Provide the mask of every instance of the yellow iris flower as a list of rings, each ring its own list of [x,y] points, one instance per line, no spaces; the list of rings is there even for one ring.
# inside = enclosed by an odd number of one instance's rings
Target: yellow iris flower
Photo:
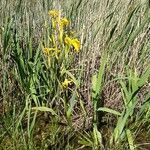
[[[81,45],[79,40],[77,38],[75,39],[71,39],[70,37],[66,36],[64,40],[67,45],[72,45],[77,52],[79,52],[80,48],[80,44]]]
[[[68,88],[69,84],[73,83],[72,82],[72,80],[65,79],[63,83],[62,81],[62,85],[64,88]]]
[[[72,44],[76,51],[79,52],[80,48],[80,41],[77,39],[73,39],[72,42]]]
[[[55,18],[59,17],[60,12],[57,10],[51,10],[47,13],[52,17]]]
[[[70,25],[69,24],[69,20],[68,22],[67,18],[62,18],[60,21],[60,26],[62,27]]]

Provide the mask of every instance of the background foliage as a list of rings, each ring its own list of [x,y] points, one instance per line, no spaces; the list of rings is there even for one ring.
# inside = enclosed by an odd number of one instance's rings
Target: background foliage
[[[84,0],[48,0],[44,1],[36,0],[1,0],[0,3],[0,98],[0,149],[65,149],[145,149],[150,149],[150,91],[150,26],[150,4],[149,0]],[[60,10],[63,16],[69,20],[70,24],[65,30],[65,34],[69,34],[73,33],[73,37],[80,40],[81,46],[79,53],[75,53],[71,47],[71,52],[66,57],[62,55],[62,59],[51,59],[51,67],[48,67],[45,56],[43,52],[43,47],[51,47],[51,35],[54,34],[51,22],[51,18],[48,14],[48,11],[53,9]],[[67,89],[62,88],[62,84],[66,79],[71,80],[73,84],[69,84]],[[63,46],[60,50],[65,50]]]

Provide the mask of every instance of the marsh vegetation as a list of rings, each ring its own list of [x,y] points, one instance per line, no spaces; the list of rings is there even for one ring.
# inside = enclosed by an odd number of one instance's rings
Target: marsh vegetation
[[[56,0],[1,0],[0,3],[0,149],[5,150],[92,150],[126,150],[124,149],[137,150],[150,149],[150,41],[150,0]]]

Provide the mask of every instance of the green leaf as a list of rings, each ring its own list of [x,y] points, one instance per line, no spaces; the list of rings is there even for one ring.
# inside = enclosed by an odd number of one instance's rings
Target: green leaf
[[[47,112],[51,112],[52,115],[56,115],[57,117],[57,115],[53,109],[46,107],[33,107],[30,109],[35,110]]]
[[[107,60],[107,53],[105,52],[102,57],[101,63],[98,73],[99,74],[93,75],[92,80],[92,98],[95,99],[96,99],[99,94],[101,93],[102,89],[102,84],[104,73]]]
[[[121,113],[112,109],[104,107],[100,107],[100,109],[99,107],[97,111],[101,111],[110,113],[116,115],[121,116]]]
[[[126,133],[127,137],[130,150],[134,150],[135,149],[134,146],[134,142],[131,131],[128,129],[127,128]]]
[[[150,65],[147,70],[145,72],[140,79],[138,83],[139,86],[143,86],[148,79],[150,75]]]
[[[96,96],[96,88],[97,78],[97,74],[96,74],[92,76],[92,97],[95,98]]]

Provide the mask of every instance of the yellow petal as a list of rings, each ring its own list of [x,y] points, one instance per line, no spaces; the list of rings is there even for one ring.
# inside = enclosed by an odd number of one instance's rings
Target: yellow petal
[[[64,40],[67,45],[71,45],[72,43],[72,39],[67,36],[66,36]]]
[[[80,48],[80,41],[77,39],[73,39],[72,42],[72,44],[76,51],[79,52]]]
[[[63,83],[62,81],[62,85],[64,88],[68,88],[68,85],[73,81],[66,79],[65,79]]]
[[[69,22],[67,19],[68,18],[62,18],[61,21],[61,25],[64,26],[68,26]]]

